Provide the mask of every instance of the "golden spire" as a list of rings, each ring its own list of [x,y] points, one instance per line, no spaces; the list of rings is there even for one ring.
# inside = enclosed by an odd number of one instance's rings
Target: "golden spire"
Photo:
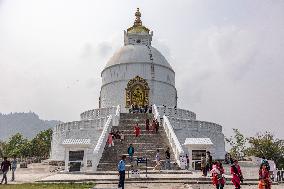
[[[135,18],[134,26],[142,26],[142,22],[140,18],[141,18],[141,13],[139,12],[139,8],[137,8],[137,10],[135,14],[136,20]]]
[[[135,13],[135,18],[136,16],[133,26],[127,29],[127,32],[130,33],[149,33],[149,29],[142,25],[142,22],[140,18],[141,18],[141,14],[139,10],[139,8],[137,8],[137,11]]]

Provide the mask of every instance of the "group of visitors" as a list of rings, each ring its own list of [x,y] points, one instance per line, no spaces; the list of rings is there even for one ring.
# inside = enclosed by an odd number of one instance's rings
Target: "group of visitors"
[[[212,168],[210,172],[212,177],[212,184],[218,189],[223,189],[225,184],[225,180],[224,176],[223,176],[225,172],[222,163],[219,161],[214,161],[212,165]],[[233,160],[233,162],[231,165],[230,172],[232,175],[232,180],[231,180],[236,189],[240,189],[241,188],[241,184],[243,181],[243,177],[242,172],[237,160]]]
[[[122,130],[121,132],[118,130],[114,131],[113,129],[109,134],[108,136],[107,143],[109,147],[114,146],[114,141],[115,139],[120,140],[121,144],[123,143],[125,136],[124,138],[124,134]]]
[[[138,106],[137,104],[133,105],[135,104],[132,104],[130,110],[129,108],[129,113],[150,113],[151,115],[152,111],[152,104],[149,108],[148,105],[142,106]]]
[[[7,174],[10,169],[12,172],[12,177],[11,181],[14,181],[15,179],[15,171],[17,167],[17,161],[16,156],[14,156],[12,161],[10,162],[7,157],[2,158],[4,159],[1,164],[1,169],[3,175],[2,178],[0,185],[1,183],[2,185],[4,180],[4,184],[7,184]]]
[[[153,119],[151,126],[150,125],[150,121],[147,117],[146,121],[145,126],[146,124],[146,131],[148,132],[152,131],[154,133],[158,133],[159,127],[159,123],[157,119]]]
[[[204,156],[201,157],[201,164],[202,176],[207,176],[208,172],[212,173],[211,174],[212,180],[212,184],[218,189],[223,189],[225,184],[224,172],[225,172],[222,164],[221,161],[213,161],[213,159],[209,151],[206,152],[206,157]],[[238,165],[238,161],[236,160],[231,159],[230,161],[231,163],[230,173],[232,174],[232,182],[234,185],[236,189],[240,189],[240,185],[242,181],[243,183],[243,178],[240,166]]]
[[[207,173],[210,171],[212,178],[212,184],[218,189],[223,189],[225,184],[225,179],[223,175],[224,173],[224,169],[221,162],[219,161],[213,161],[210,152],[206,152],[206,157],[202,157],[201,162],[201,167],[203,175],[203,176],[207,176]],[[263,156],[259,171],[259,178],[258,189],[271,189],[271,185],[270,172],[269,174],[270,167],[268,161]],[[230,164],[231,162],[230,172],[232,176],[232,180],[231,180],[236,189],[240,189],[244,179],[243,176],[240,166],[237,160],[232,158],[230,155],[227,160]]]
[[[118,188],[120,188],[124,189],[125,173],[126,155],[122,155],[121,158],[121,159],[118,164],[119,180]],[[153,170],[161,170],[161,159],[159,149],[157,149],[156,156],[155,155],[155,160],[156,164]],[[165,152],[165,168],[167,169],[171,169],[170,160],[170,149],[168,146]],[[129,158],[129,160],[132,164],[133,160],[133,156],[135,151],[133,145],[134,144],[130,144],[127,150],[127,151]]]
[[[167,170],[171,169],[170,156],[170,149],[168,146],[165,152],[165,164],[164,168]],[[161,170],[161,158],[160,154],[159,149],[157,149],[155,158],[155,162],[156,164],[153,170]]]
[[[223,189],[225,184],[225,180],[224,176],[223,176],[225,172],[222,163],[219,161],[214,161],[212,165],[212,168],[210,172],[212,177],[212,184],[218,189]],[[230,172],[232,175],[232,182],[235,187],[235,189],[239,189],[241,188],[241,184],[243,181],[243,177],[242,172],[237,160],[234,160],[232,166],[231,164]]]

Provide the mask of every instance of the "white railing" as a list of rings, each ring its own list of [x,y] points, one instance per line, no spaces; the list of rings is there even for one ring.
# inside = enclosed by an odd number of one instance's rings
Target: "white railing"
[[[105,124],[104,128],[102,132],[94,149],[93,153],[92,170],[95,171],[97,170],[97,167],[101,158],[107,141],[108,135],[110,132],[112,128],[112,115],[110,115],[107,120]]]
[[[169,117],[184,119],[196,120],[196,114],[193,112],[188,110],[176,108],[174,107],[160,106],[156,106],[156,108],[160,115],[161,116],[165,115]]]
[[[173,127],[173,129],[177,129],[190,128],[193,130],[200,131],[208,131],[222,132],[222,126],[218,124],[211,122],[195,120],[187,119],[183,119],[170,117],[168,118],[170,122]]]
[[[98,119],[96,118],[105,117],[111,115],[113,115],[114,116],[116,112],[117,108],[118,107],[108,107],[106,108],[102,108],[90,110],[84,112],[80,114],[81,120]]]
[[[166,135],[168,139],[172,149],[174,153],[174,156],[178,165],[181,166],[180,160],[180,156],[185,154],[180,143],[176,135],[170,122],[167,117],[167,116],[164,115],[163,118],[163,122],[162,124],[164,129],[166,133]]]
[[[157,106],[155,104],[151,107],[153,107],[153,112],[155,120],[156,118],[160,123],[160,116]]]
[[[55,130],[56,132],[60,132],[66,130],[72,130],[87,129],[99,129],[97,130],[103,129],[104,126],[106,122],[106,120],[109,118],[105,117],[100,117],[102,118],[91,119],[93,120],[87,120],[75,121],[71,122],[61,123],[57,125],[56,124]]]

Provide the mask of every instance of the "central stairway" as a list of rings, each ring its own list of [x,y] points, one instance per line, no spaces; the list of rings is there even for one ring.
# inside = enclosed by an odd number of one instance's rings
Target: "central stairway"
[[[127,170],[131,165],[128,158],[127,150],[130,144],[132,144],[135,150],[134,156],[134,160],[138,157],[143,157],[148,159],[148,169],[152,169],[155,165],[155,161],[156,150],[159,149],[162,162],[162,169],[163,169],[165,157],[165,152],[167,147],[170,147],[171,159],[171,169],[178,169],[174,159],[174,155],[172,151],[165,132],[162,125],[160,124],[158,133],[148,132],[147,133],[145,124],[147,117],[150,121],[150,129],[152,122],[153,118],[153,114],[139,113],[134,114],[126,113],[121,113],[120,118],[119,125],[112,128],[115,130],[123,131],[125,138],[122,145],[120,140],[114,140],[114,146],[110,147],[106,145],[98,166],[97,171],[113,171],[117,170],[117,165],[122,155],[127,155],[126,164]],[[137,122],[141,130],[141,133],[139,137],[135,137],[134,126]],[[135,160],[132,164],[134,169],[138,169],[142,170],[146,168],[145,164],[141,164],[138,168]]]

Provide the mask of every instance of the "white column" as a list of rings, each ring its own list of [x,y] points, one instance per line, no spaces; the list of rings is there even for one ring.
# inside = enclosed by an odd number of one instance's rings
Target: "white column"
[[[192,164],[192,149],[188,146],[187,145],[188,150],[189,162],[189,169],[193,169]]]
[[[63,171],[68,172],[69,172],[68,168],[69,158],[69,148],[65,148],[65,170]]]
[[[87,150],[85,147],[84,151],[83,164],[84,164],[83,171],[86,172],[87,168]]]

